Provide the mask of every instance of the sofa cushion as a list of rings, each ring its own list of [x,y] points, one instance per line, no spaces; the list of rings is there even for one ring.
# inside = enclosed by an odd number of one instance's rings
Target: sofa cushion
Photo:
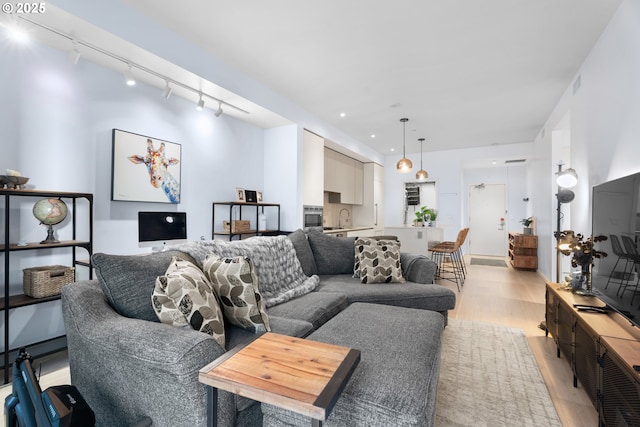
[[[353,269],[357,269],[355,276],[360,278],[361,283],[404,283],[400,260],[400,244],[396,241],[368,239],[357,238],[354,244],[356,261]]]
[[[188,255],[178,251],[168,251],[142,255],[113,255],[101,253],[95,253],[91,258],[101,287],[109,304],[120,314],[127,317],[159,322],[149,298],[153,293],[156,277],[164,275],[174,255],[190,261],[194,260]]]
[[[345,295],[340,293],[324,292],[313,292],[272,307],[267,310],[270,317],[275,316],[293,319],[303,320],[311,323],[315,330],[349,305]]]
[[[164,292],[186,318],[190,326],[195,330],[209,334],[224,348],[225,344],[225,332],[223,315],[210,283],[203,272],[193,263],[174,257],[164,276],[157,276],[153,299],[155,300],[155,295]],[[164,320],[159,315],[160,321]]]
[[[220,298],[226,320],[235,325],[254,332],[261,332],[270,331],[269,318],[263,306],[263,302],[259,290],[258,281],[253,264],[248,257],[241,256],[222,258],[216,255],[210,255],[205,259],[203,267],[204,272],[216,294]]]
[[[319,275],[334,274],[353,274],[355,250],[354,252],[354,244],[355,238],[351,237],[339,237],[333,236],[311,229],[308,233],[308,240],[313,253]]]
[[[443,286],[435,284],[419,284],[412,282],[384,284],[374,284],[363,286],[360,282],[349,275],[329,275],[321,277],[321,283],[316,292],[323,292],[342,293],[347,296],[349,303],[362,302],[373,303],[428,310],[441,312],[454,309],[456,298],[455,292]]]
[[[318,272],[314,256],[306,235],[300,228],[287,236],[292,242],[304,273],[308,276],[316,275]]]

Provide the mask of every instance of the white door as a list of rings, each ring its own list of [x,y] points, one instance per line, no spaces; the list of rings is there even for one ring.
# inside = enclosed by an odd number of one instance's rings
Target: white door
[[[470,254],[494,256],[506,256],[508,233],[506,227],[506,184],[480,184],[469,186],[468,208],[469,218],[468,222],[469,232],[467,239],[469,252]]]

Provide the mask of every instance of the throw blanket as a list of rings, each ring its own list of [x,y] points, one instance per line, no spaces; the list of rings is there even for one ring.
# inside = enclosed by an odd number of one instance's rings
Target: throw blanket
[[[315,275],[309,277],[304,274],[291,240],[285,236],[265,236],[236,241],[225,241],[217,240],[188,242],[171,248],[190,254],[201,267],[207,255],[215,254],[221,257],[247,256],[253,262],[258,280],[258,287],[266,307],[273,306],[313,291],[319,285],[319,277]]]

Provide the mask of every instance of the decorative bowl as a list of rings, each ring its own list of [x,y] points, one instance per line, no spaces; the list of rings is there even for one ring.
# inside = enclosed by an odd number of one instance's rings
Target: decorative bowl
[[[19,176],[5,176],[9,188],[24,188],[25,184],[29,181],[29,177]]]

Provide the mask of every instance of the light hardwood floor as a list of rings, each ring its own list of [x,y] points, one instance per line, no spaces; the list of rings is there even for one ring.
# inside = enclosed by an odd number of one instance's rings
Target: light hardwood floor
[[[442,285],[448,287],[457,292],[456,308],[448,314],[453,318],[472,320],[504,325],[524,330],[549,391],[564,427],[573,427],[598,426],[598,416],[596,411],[581,386],[574,388],[570,366],[566,359],[556,357],[556,346],[551,336],[545,337],[544,331],[538,328],[539,323],[544,320],[545,308],[545,280],[535,272],[516,270],[511,268],[470,265],[470,257],[466,256],[468,276],[459,294],[454,283],[444,280],[437,281]],[[64,352],[61,357],[50,357],[45,359],[41,384],[43,389],[56,384],[68,384],[70,380]],[[0,387],[0,397],[4,403],[4,397],[11,391],[10,386]],[[37,367],[40,361],[34,363]]]
[[[551,336],[545,337],[545,333],[538,326],[545,317],[545,279],[535,272],[501,267],[470,265],[470,256],[465,256],[468,274],[457,300],[455,309],[449,313],[449,317],[504,325],[524,330],[542,375],[545,381],[561,421],[565,427],[574,427],[598,426],[598,414],[581,385],[577,388],[573,388],[573,377],[569,362],[563,357],[557,359],[555,342]],[[438,279],[438,283],[457,292],[456,285],[449,281]]]

